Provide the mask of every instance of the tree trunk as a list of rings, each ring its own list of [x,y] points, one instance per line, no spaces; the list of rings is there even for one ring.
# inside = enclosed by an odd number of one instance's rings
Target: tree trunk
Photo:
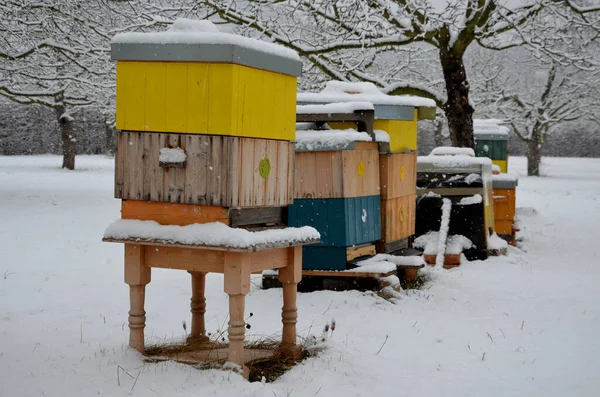
[[[448,98],[444,106],[445,115],[448,120],[449,129],[452,145],[456,147],[469,147],[474,149],[475,145],[473,135],[473,116],[474,110],[469,101],[469,84],[466,78],[466,73],[463,62],[463,53],[456,54],[450,50],[442,48],[440,51],[440,59],[446,85],[446,90]]]
[[[115,136],[116,130],[110,122],[105,122],[105,151],[107,155],[113,155],[115,152]]]
[[[62,96],[58,96],[55,98],[56,104],[54,108],[57,118],[61,134],[63,157],[63,161],[62,168],[66,168],[70,170],[75,170],[76,140],[75,133],[73,127],[73,118],[66,113],[66,107],[62,101]]]
[[[439,115],[435,122],[435,130],[434,137],[435,145],[436,147],[440,147],[444,145],[443,141],[444,141],[442,133],[443,131],[443,118]]]
[[[541,144],[540,133],[534,132],[531,138],[528,143],[527,158],[527,168],[528,176],[540,176],[541,152]]]

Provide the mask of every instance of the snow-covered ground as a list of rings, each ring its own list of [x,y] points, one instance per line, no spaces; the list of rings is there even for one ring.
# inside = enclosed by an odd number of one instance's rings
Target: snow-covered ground
[[[544,178],[520,178],[516,202],[523,221],[522,249],[511,248],[508,256],[468,263],[451,271],[430,271],[432,279],[427,289],[408,295],[394,304],[371,293],[323,291],[298,296],[300,335],[320,334],[324,324],[334,318],[338,324],[323,353],[302,363],[272,384],[250,383],[231,373],[217,370],[201,371],[177,363],[144,364],[137,353],[127,348],[128,287],[123,282],[122,245],[100,242],[104,229],[119,216],[119,201],[113,198],[113,160],[99,156],[77,158],[78,171],[71,172],[60,170],[61,158],[54,156],[0,157],[0,396],[277,396],[597,396],[600,386],[597,365],[600,354],[600,232],[600,159],[544,159]],[[147,335],[152,341],[183,337],[182,321],[189,321],[190,281],[186,272],[153,270],[152,281],[147,290]],[[272,335],[280,331],[281,290],[259,290],[259,279],[254,279],[254,287],[247,300],[247,313],[252,312],[250,336]],[[227,302],[219,275],[211,275],[207,286],[208,328],[212,333],[225,328]],[[510,172],[525,174],[524,158],[510,158]]]

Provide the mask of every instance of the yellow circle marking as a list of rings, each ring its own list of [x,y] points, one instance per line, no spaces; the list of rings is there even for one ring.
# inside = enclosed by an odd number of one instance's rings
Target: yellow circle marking
[[[400,168],[400,179],[403,180],[405,178],[406,174],[406,170],[404,166],[402,165]]]
[[[362,177],[364,176],[365,172],[365,166],[364,162],[360,161],[358,164],[357,171],[359,176]]]
[[[399,213],[399,222],[402,223],[405,221],[405,212],[403,208],[400,208]]]
[[[265,157],[260,160],[259,167],[259,173],[262,178],[266,179],[269,177],[271,170],[271,165],[270,160],[266,157]]]

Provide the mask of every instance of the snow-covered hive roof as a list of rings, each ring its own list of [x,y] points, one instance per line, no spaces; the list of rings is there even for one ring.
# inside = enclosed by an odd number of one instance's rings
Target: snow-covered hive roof
[[[375,111],[375,119],[388,120],[413,120],[414,116],[414,108],[435,108],[436,104],[433,100],[425,98],[405,95],[403,96],[392,96],[384,93],[372,83],[368,82],[353,82],[329,81],[321,92],[317,93],[309,92],[298,92],[297,103],[301,105],[316,104],[324,104],[338,102],[369,102],[373,104]]]
[[[295,152],[351,150],[355,148],[355,142],[372,142],[371,137],[365,132],[359,132],[354,129],[336,130],[320,130],[310,129],[311,125],[307,125],[308,129],[303,129],[304,125],[297,125]],[[389,142],[390,138],[387,132],[380,130],[375,130],[376,142]]]
[[[496,174],[492,175],[492,184],[494,188],[505,189],[515,189],[518,185],[518,177],[514,175],[502,173],[500,174]]]
[[[509,128],[503,125],[505,120],[497,119],[474,119],[473,122],[474,135],[475,139],[490,140],[508,140],[509,134]]]
[[[437,147],[433,149],[429,156],[417,156],[417,172],[450,173],[475,173],[484,175],[491,175],[492,171],[492,160],[486,157],[475,157],[472,148]]]
[[[232,34],[220,32],[214,24],[207,20],[193,20],[180,18],[176,20],[167,31],[146,33],[132,32],[117,34],[111,42],[111,56],[113,60],[122,61],[162,61],[232,63],[294,76],[301,76],[302,64],[300,58],[296,52],[276,44]]]

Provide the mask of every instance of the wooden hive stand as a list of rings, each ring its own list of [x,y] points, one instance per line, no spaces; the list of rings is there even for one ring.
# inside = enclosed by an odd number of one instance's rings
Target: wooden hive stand
[[[224,244],[218,245],[184,244],[173,241],[139,238],[113,238],[109,227],[104,242],[125,243],[125,281],[130,287],[130,300],[129,323],[130,332],[129,345],[141,353],[145,351],[144,336],[146,314],[144,306],[146,285],[151,282],[151,268],[164,268],[182,270],[190,272],[192,285],[191,308],[192,317],[190,339],[208,342],[205,325],[206,300],[205,295],[206,273],[224,273],[224,290],[229,296],[229,325],[228,329],[229,351],[227,360],[244,368],[244,373],[247,377],[244,351],[245,323],[244,319],[245,297],[250,291],[250,274],[273,268],[279,269],[279,279],[283,287],[283,301],[282,316],[283,328],[280,352],[285,355],[297,355],[296,336],[297,309],[296,304],[297,283],[301,280],[302,244],[315,242],[314,239],[296,243],[276,242],[270,244],[241,247]]]

